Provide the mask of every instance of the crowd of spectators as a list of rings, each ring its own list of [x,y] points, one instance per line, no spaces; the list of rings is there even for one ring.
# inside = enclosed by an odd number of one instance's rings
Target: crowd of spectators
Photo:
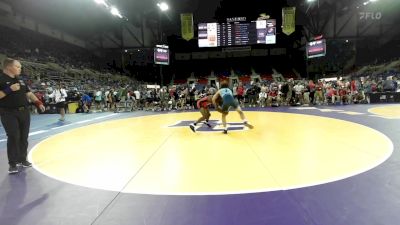
[[[50,97],[55,86],[60,85],[68,91],[67,102],[79,102],[78,112],[105,111],[161,110],[188,110],[196,107],[196,101],[205,95],[215,93],[218,88],[218,82],[208,85],[203,82],[198,82],[179,84],[172,84],[161,87],[156,84],[150,84],[142,82],[123,76],[104,71],[100,66],[96,66],[97,61],[96,57],[86,50],[51,38],[40,36],[32,31],[23,31],[24,35],[10,28],[0,27],[1,34],[0,39],[0,55],[21,59],[24,68],[23,73],[26,81],[31,87],[39,98],[49,106],[55,101]],[[376,92],[399,92],[399,60],[391,63],[379,66],[363,68],[350,74],[344,75],[338,79],[331,79],[307,80],[293,76],[289,79],[276,81],[270,76],[266,79],[249,80],[244,82],[240,81],[232,85],[233,93],[243,107],[259,107],[289,105],[315,105],[340,104],[369,103],[369,94]],[[224,74],[224,79],[228,79],[232,74],[228,73]],[[239,73],[231,69],[235,74]]]

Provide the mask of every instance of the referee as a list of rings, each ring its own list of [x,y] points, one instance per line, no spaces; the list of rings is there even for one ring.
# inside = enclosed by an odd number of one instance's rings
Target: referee
[[[31,163],[27,161],[28,137],[30,125],[30,120],[29,101],[32,102],[43,112],[45,108],[42,103],[37,98],[29,89],[22,80],[17,79],[21,72],[21,63],[17,60],[6,58],[3,63],[3,70],[0,74],[0,113],[1,121],[8,137],[7,142],[7,152],[9,164],[8,174],[14,174],[19,172],[17,165],[24,167],[31,167]]]

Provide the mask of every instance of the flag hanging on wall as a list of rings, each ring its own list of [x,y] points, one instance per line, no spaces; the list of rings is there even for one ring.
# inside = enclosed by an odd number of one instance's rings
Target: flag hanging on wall
[[[188,41],[192,39],[193,39],[194,35],[193,22],[193,14],[191,13],[184,13],[186,14],[181,14],[181,30],[182,38]]]
[[[286,8],[282,8],[282,31],[287,35],[288,35],[292,34],[295,30],[295,12],[296,8],[294,7],[284,7]]]

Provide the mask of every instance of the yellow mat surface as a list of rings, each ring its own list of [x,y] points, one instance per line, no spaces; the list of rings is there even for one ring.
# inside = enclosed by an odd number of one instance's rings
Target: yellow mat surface
[[[109,121],[74,129],[48,138],[36,145],[30,153],[30,157],[36,169],[50,177],[66,182],[87,187],[131,193],[168,194],[228,194],[290,189],[326,183],[353,176],[373,168],[387,159],[392,154],[393,144],[386,136],[375,130],[359,124],[336,119],[307,115],[265,112],[244,112],[255,129],[248,129],[242,126],[236,112],[231,112],[228,116],[228,122],[232,122],[229,128],[236,130],[223,135],[217,122],[221,114],[213,113],[212,118],[213,128],[208,128],[204,125],[199,126],[199,132],[193,133],[186,124],[199,118],[200,113],[189,113],[165,114]]]

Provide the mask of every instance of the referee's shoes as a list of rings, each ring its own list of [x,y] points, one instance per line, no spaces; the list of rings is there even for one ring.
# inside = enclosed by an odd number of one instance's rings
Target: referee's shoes
[[[15,165],[10,165],[8,171],[9,174],[14,174],[19,172],[18,167]]]
[[[19,172],[18,167],[23,167],[25,168],[32,167],[32,164],[31,163],[27,161],[22,161],[24,162],[21,162],[17,164],[12,164],[9,166],[8,173],[10,174],[14,174]]]
[[[17,166],[21,166],[25,168],[32,167],[32,163],[31,163],[28,161],[24,161],[19,163],[18,162]]]

